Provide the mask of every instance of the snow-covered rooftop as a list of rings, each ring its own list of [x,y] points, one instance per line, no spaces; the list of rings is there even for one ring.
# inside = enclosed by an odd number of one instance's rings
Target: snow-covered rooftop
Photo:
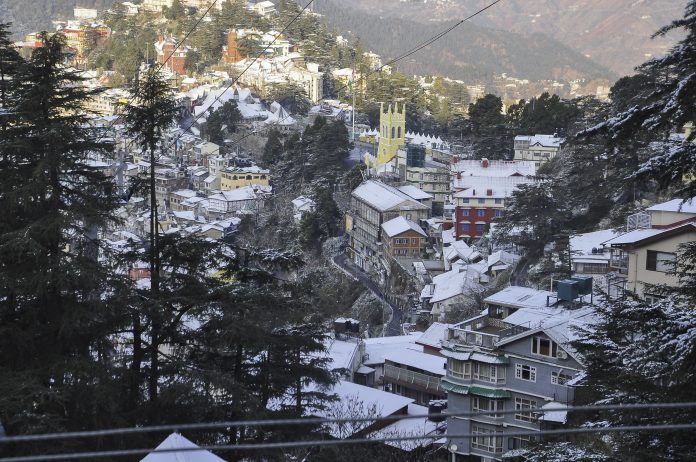
[[[405,419],[399,420],[379,430],[368,435],[368,438],[393,438],[401,436],[405,437],[423,435],[432,435],[431,437],[415,440],[391,441],[384,443],[390,446],[409,452],[421,447],[427,446],[431,444],[439,437],[436,431],[439,425],[425,417],[428,413],[428,407],[413,404],[408,404],[407,415],[420,416],[425,416],[419,419]]]
[[[419,225],[403,217],[399,216],[382,224],[382,228],[388,237],[393,237],[401,234],[410,230],[414,231],[423,236],[427,238],[427,235]]]
[[[435,303],[449,299],[458,295],[464,294],[471,290],[479,290],[481,286],[473,279],[480,276],[480,273],[473,271],[455,269],[433,277],[432,297],[429,302]]]
[[[532,178],[523,176],[490,177],[468,176],[453,179],[453,188],[458,191],[452,197],[459,198],[504,198],[511,197],[513,192],[518,189],[521,185],[534,183],[539,181]]]
[[[683,213],[696,214],[696,197],[688,199],[675,199],[662,203],[653,205],[645,210],[649,211],[678,212]]]
[[[159,453],[151,453],[141,460],[141,462],[225,462],[223,459],[204,449],[196,450],[191,450],[191,448],[198,448],[198,446],[178,433],[172,433],[155,449],[159,450],[186,449],[186,451],[170,451]]]
[[[534,135],[519,135],[515,137],[514,141],[528,141],[530,146],[538,145],[546,147],[554,147],[558,148],[566,139],[552,135],[536,134]]]
[[[442,340],[444,339],[448,328],[453,325],[450,324],[435,322],[429,326],[427,330],[418,337],[417,342],[418,344],[425,345],[433,347],[440,348]]]
[[[510,286],[486,298],[483,302],[491,304],[515,307],[523,307],[538,308],[547,306],[547,296],[556,296],[556,292],[552,292],[525,287],[517,286]]]
[[[610,258],[609,254],[602,252],[603,248],[603,243],[622,234],[610,229],[574,235],[570,239],[571,258],[573,261],[586,260],[591,260],[604,261]]]
[[[404,193],[393,187],[374,180],[368,180],[356,188],[352,193],[352,195],[374,207],[379,211],[385,211],[398,206],[403,205],[411,209],[423,209],[428,207],[416,201]]]
[[[406,194],[412,198],[419,201],[424,200],[433,199],[433,196],[416,187],[412,185],[406,185],[396,188],[400,191]]]
[[[470,160],[468,159],[459,161],[451,166],[451,171],[459,176],[505,177],[514,176],[534,176],[536,173],[536,164],[532,161],[515,161],[493,160],[484,159],[482,160]]]
[[[394,353],[405,350],[422,352],[422,348],[414,343],[419,337],[420,333],[416,334],[388,337],[380,337],[365,339],[365,349],[366,359],[363,363],[366,365],[378,365],[384,363],[385,356]]]
[[[392,352],[385,356],[385,360],[404,365],[413,368],[422,370],[437,375],[444,376],[446,372],[445,366],[446,362],[446,359],[442,357],[417,351],[404,349],[400,351]]]

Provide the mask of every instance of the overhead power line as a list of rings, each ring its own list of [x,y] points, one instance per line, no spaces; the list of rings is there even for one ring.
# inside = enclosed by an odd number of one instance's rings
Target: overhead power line
[[[30,462],[93,459],[111,457],[134,456],[138,455],[183,452],[256,450],[273,449],[284,449],[323,446],[341,446],[352,445],[427,440],[434,440],[445,437],[451,440],[469,439],[482,436],[479,432],[462,434],[444,435],[422,434],[415,436],[402,436],[375,438],[295,441],[287,442],[257,443],[229,445],[211,445],[195,447],[156,449],[137,449],[102,451],[81,452],[0,458],[0,462]],[[531,430],[507,431],[503,434],[494,434],[487,436],[501,437],[590,434],[591,433],[642,432],[647,431],[651,432],[696,430],[696,423],[686,424],[645,425],[597,427],[588,427],[568,429],[542,430],[537,431]]]
[[[365,81],[371,76],[380,72],[386,67],[394,64],[412,55],[435,42],[443,37],[467,21],[482,13],[503,0],[495,0],[495,1],[480,9],[449,27],[419,44],[395,58],[382,65],[376,69],[360,77],[359,81]],[[233,141],[232,145],[237,144],[250,136],[254,133],[249,133]],[[349,87],[349,85],[343,85],[336,90],[337,93]],[[281,122],[287,119],[291,115],[289,114],[278,121]],[[356,91],[354,87],[352,91]],[[356,111],[354,107],[352,111]]]
[[[241,78],[276,41],[307,9],[315,0],[310,0],[279,33],[275,35],[272,41],[268,43],[264,49],[246,66],[241,73],[226,86],[207,108],[198,115],[194,117],[190,124],[167,146],[170,147],[175,144],[186,132],[191,129],[200,118],[214,107],[214,106],[227,91]]]
[[[163,425],[73,432],[10,436],[0,438],[0,443],[21,443],[41,441],[116,436],[120,436],[129,434],[180,431],[210,430],[234,427],[258,427],[335,424],[386,421],[393,422],[404,420],[445,417],[469,417],[516,414],[521,410],[503,410],[499,411],[480,411],[453,413],[418,415],[400,415],[384,417],[332,418],[303,418],[281,419],[249,420]],[[575,406],[561,406],[550,409],[536,408],[523,410],[526,413],[571,412],[626,411],[664,409],[683,409],[696,408],[696,402],[677,402],[673,403],[647,403]]]
[[[166,58],[163,62],[159,63],[159,65],[153,74],[157,74],[167,63],[195,30],[212,9],[216,5],[219,0],[214,0],[208,7],[203,14],[198,19],[194,24],[192,28],[186,33],[182,40],[178,41],[178,42],[170,54]],[[114,126],[116,119],[115,119],[110,122],[105,131],[106,132],[110,130]],[[134,98],[132,97],[128,99],[127,105],[133,102]],[[97,142],[98,144],[105,137],[102,135]],[[151,79],[154,76],[150,76]]]

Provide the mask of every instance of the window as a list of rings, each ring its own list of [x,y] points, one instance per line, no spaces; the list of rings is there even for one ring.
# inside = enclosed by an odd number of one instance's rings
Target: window
[[[502,436],[496,436],[496,434],[500,435],[500,432],[495,432],[494,430],[479,426],[473,424],[472,431],[473,435],[471,439],[471,446],[474,448],[489,452],[502,452]]]
[[[477,216],[480,217],[485,217],[486,210],[484,209],[477,209]]]
[[[505,369],[502,367],[498,367],[493,365],[485,364],[474,362],[472,368],[472,376],[474,379],[498,384],[505,383]]]
[[[501,204],[503,203],[503,199],[501,198],[496,198],[495,200],[494,198],[495,204]]]
[[[476,231],[478,234],[482,234],[483,233],[485,228],[485,224],[476,224]]]
[[[515,397],[515,411],[522,411],[537,408],[537,402],[533,400],[522,398]],[[523,421],[528,422],[532,422],[537,419],[529,412],[515,412],[515,420]]]
[[[462,216],[468,217],[470,214],[470,210],[468,209],[463,209],[462,212]]]
[[[478,204],[483,204],[485,203],[485,199],[481,198],[480,197],[477,201]]]
[[[504,410],[504,401],[475,396],[472,396],[472,412],[494,411],[490,414],[486,414],[486,416],[496,418],[503,417],[503,414],[499,413],[495,413]]]
[[[461,225],[460,223],[461,232],[466,233],[468,233],[470,230],[470,224],[468,223],[462,223]]]
[[[459,360],[448,358],[448,371],[450,376],[457,378],[470,378],[471,374],[471,363]]]
[[[419,240],[418,238],[415,238],[411,239],[412,246],[413,245],[417,245],[415,246],[419,245]]]
[[[391,130],[391,137],[392,139],[395,138],[395,127],[392,127]]]
[[[532,436],[518,436],[509,438],[509,449],[513,450],[516,449],[522,449],[530,446],[531,442],[537,440]]]
[[[400,138],[401,136],[401,127],[398,127],[397,130],[397,137]]]
[[[469,198],[462,198],[462,202],[465,203],[467,203],[468,205],[469,201]]]
[[[572,379],[572,375],[566,374],[561,372],[557,372],[553,371],[551,375],[551,383],[557,385],[566,385],[568,381]]]
[[[503,215],[502,210],[496,209],[494,212],[494,217],[501,217]]]
[[[647,253],[646,266],[646,270],[662,272],[668,272],[673,271],[676,258],[676,254],[672,253],[663,252],[648,250]]]
[[[532,353],[534,354],[551,357],[557,357],[557,344],[551,340],[541,337],[532,337]]]
[[[536,367],[520,364],[515,364],[515,377],[518,379],[534,382],[536,382]]]

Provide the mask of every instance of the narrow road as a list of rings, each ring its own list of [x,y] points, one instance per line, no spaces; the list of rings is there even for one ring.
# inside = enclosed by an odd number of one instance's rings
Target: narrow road
[[[391,310],[391,320],[385,325],[384,332],[384,336],[401,336],[402,311],[398,306],[387,300],[379,286],[375,282],[371,280],[367,274],[354,264],[350,260],[345,253],[334,257],[334,263],[348,272],[358,280],[378,298],[388,306]]]

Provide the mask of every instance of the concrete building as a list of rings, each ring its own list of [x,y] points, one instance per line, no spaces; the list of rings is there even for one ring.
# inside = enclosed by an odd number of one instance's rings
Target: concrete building
[[[220,189],[224,191],[232,190],[252,185],[267,186],[270,184],[270,171],[256,166],[251,167],[229,167],[221,172],[220,181]]]
[[[179,45],[177,49],[178,42],[172,37],[166,39],[161,37],[155,44],[155,50],[157,54],[157,62],[164,65],[165,68],[178,75],[182,75],[186,74],[185,65],[186,61],[186,57],[190,49],[187,45]]]
[[[477,237],[482,236],[492,221],[503,216],[506,202],[520,185],[535,183],[535,179],[523,176],[511,176],[509,177],[466,177],[465,189],[453,194],[455,209],[454,219],[455,223],[455,234],[456,238]]]
[[[562,148],[563,144],[565,143],[565,139],[552,135],[541,135],[537,134],[532,136],[516,136],[514,140],[514,160],[519,161],[533,161],[538,166],[554,158]]]
[[[383,251],[385,255],[395,259],[409,258],[412,259],[419,258],[425,249],[427,235],[419,225],[401,216],[399,216],[382,224],[382,235]]]
[[[500,461],[506,451],[523,447],[538,439],[533,437],[506,436],[507,433],[563,426],[566,422],[566,411],[552,411],[554,407],[569,405],[574,401],[573,380],[583,371],[582,359],[570,344],[574,337],[573,326],[582,326],[593,321],[594,310],[588,306],[570,308],[563,305],[555,293],[520,287],[512,286],[485,299],[486,311],[480,315],[448,328],[440,353],[447,358],[447,372],[442,381],[442,388],[447,391],[448,413],[483,412],[475,417],[448,417],[448,434],[457,435],[473,433],[473,438],[449,438],[447,444],[452,461]],[[549,412],[531,412],[532,409],[549,409]],[[499,412],[514,410],[515,414],[503,414]]]
[[[381,266],[379,262],[382,244],[382,224],[400,216],[412,222],[417,223],[429,217],[430,209],[413,198],[393,187],[374,180],[368,180],[356,188],[351,194],[351,202],[350,209],[346,215],[346,231],[350,238],[349,255],[358,266],[368,271],[379,271]]]
[[[621,288],[647,300],[654,300],[661,297],[651,286],[664,285],[677,288],[679,284],[678,276],[670,273],[676,270],[677,255],[682,245],[696,240],[696,198],[686,200],[676,199],[649,207],[645,212],[629,216],[627,226],[628,232],[602,243],[610,248],[610,269],[616,273],[621,279],[613,283],[621,284]]]
[[[374,167],[378,169],[396,157],[399,149],[405,145],[405,123],[406,109],[403,103],[399,109],[398,103],[393,104],[389,104],[385,110],[384,103],[380,104],[380,133],[376,164]]]

